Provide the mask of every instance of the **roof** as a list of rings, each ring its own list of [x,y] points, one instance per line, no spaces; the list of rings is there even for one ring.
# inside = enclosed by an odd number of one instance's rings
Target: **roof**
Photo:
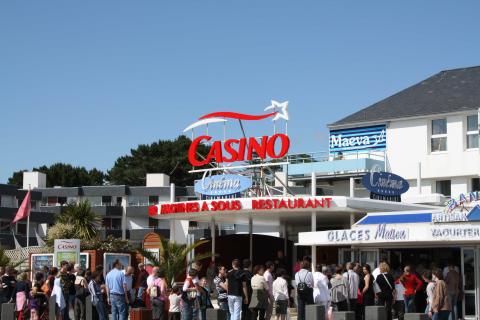
[[[480,106],[480,66],[464,68],[442,71],[418,83],[372,105],[348,116],[334,123],[329,125],[330,128],[343,127],[348,125],[386,121],[395,119],[451,113],[460,111],[477,110]]]

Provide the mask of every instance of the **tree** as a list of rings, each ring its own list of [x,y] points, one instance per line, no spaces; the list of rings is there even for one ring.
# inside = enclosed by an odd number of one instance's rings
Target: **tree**
[[[69,164],[61,163],[56,163],[48,167],[45,165],[37,168],[33,168],[32,171],[38,171],[46,174],[47,178],[46,183],[47,187],[61,186],[68,187],[72,187],[96,185],[103,185],[106,174],[95,168],[88,170],[84,167],[75,167]],[[19,170],[21,171],[14,172],[7,182],[10,184],[21,187],[23,184],[23,172],[28,170]]]
[[[47,244],[53,244],[53,240],[60,238],[75,238],[88,241],[91,240],[98,239],[98,228],[101,224],[101,218],[91,210],[90,202],[86,201],[81,201],[75,204],[75,202],[68,204],[66,210],[57,216],[55,225],[50,228],[47,235]]]
[[[194,180],[201,178],[201,174],[190,174],[191,166],[188,161],[188,150],[191,143],[190,139],[183,135],[174,140],[160,140],[149,145],[145,144],[141,144],[135,149],[131,149],[130,155],[126,155],[118,158],[115,163],[112,169],[108,171],[108,181],[113,184],[121,184],[137,186],[146,184],[145,178],[147,173],[164,173],[170,176],[170,181],[179,186],[193,185]],[[198,150],[201,156],[206,156],[208,152],[207,146],[199,145]]]
[[[153,266],[158,266],[165,272],[166,278],[173,286],[175,279],[185,274],[187,266],[187,256],[198,247],[209,241],[210,240],[201,240],[190,245],[181,244],[161,238],[160,259],[157,258],[153,253],[142,248],[139,249],[140,254],[149,260]],[[191,263],[208,258],[212,257],[212,253],[206,253],[204,254],[200,254],[195,256]]]

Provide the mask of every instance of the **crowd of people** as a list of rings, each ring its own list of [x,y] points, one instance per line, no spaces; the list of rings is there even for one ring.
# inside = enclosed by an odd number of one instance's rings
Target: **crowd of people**
[[[17,319],[47,319],[50,297],[55,295],[55,314],[57,319],[69,320],[73,310],[75,320],[86,320],[86,303],[88,298],[94,309],[93,316],[100,320],[107,320],[111,311],[112,319],[127,320],[131,308],[148,307],[154,320],[206,320],[207,309],[214,307],[211,299],[215,298],[219,308],[225,311],[229,320],[286,320],[289,308],[296,307],[299,320],[305,320],[306,305],[315,304],[324,306],[326,319],[330,319],[333,311],[354,311],[358,320],[365,320],[365,306],[385,305],[388,320],[395,319],[403,320],[405,312],[424,312],[435,320],[458,320],[457,300],[460,295],[460,277],[458,268],[451,264],[443,270],[434,267],[419,274],[408,265],[401,271],[391,271],[387,262],[383,262],[373,271],[368,264],[348,263],[343,266],[316,265],[313,273],[310,258],[306,257],[293,268],[287,266],[282,253],[275,260],[252,266],[252,261],[235,259],[228,265],[216,265],[212,262],[206,271],[202,273],[202,264],[196,261],[188,270],[185,281],[170,286],[162,269],[154,266],[149,273],[143,264],[139,264],[136,269],[131,266],[123,266],[116,260],[104,278],[103,266],[97,266],[94,271],[83,270],[81,266],[63,261],[59,270],[55,266],[36,273],[30,282],[26,273],[19,273],[12,268],[0,268],[0,303],[10,302],[15,303]]]

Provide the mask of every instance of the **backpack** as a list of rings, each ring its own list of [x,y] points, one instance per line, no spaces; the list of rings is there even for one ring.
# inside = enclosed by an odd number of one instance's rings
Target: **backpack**
[[[297,285],[297,292],[298,296],[302,298],[302,299],[306,299],[310,296],[314,297],[313,296],[313,289],[309,287],[307,283],[306,282],[306,277],[307,277],[309,272],[307,271],[306,273],[303,281],[301,281],[300,276],[299,274],[299,282]]]

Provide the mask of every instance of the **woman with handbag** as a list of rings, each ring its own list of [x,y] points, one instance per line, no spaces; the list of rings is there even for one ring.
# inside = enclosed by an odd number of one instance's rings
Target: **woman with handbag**
[[[165,272],[160,269],[155,269],[155,279],[152,284],[148,287],[147,291],[149,294],[151,300],[152,312],[152,320],[165,320],[165,313],[164,309],[166,298],[166,291],[167,287],[165,279]]]
[[[265,320],[265,316],[266,310],[269,304],[268,297],[268,285],[264,277],[265,267],[262,265],[256,265],[253,269],[254,275],[251,280],[252,294],[251,300],[249,306],[252,312],[252,320]]]
[[[197,300],[198,293],[201,289],[199,285],[198,273],[196,269],[191,268],[188,272],[188,276],[187,276],[182,289],[182,303],[181,320],[193,320],[194,314],[198,314],[198,298]]]
[[[392,310],[393,298],[395,294],[395,282],[393,276],[389,273],[390,269],[387,263],[383,262],[379,265],[380,273],[375,280],[375,281],[380,289],[380,292],[377,294],[378,298],[377,305],[381,306],[385,306],[387,316],[387,320],[392,320]]]

